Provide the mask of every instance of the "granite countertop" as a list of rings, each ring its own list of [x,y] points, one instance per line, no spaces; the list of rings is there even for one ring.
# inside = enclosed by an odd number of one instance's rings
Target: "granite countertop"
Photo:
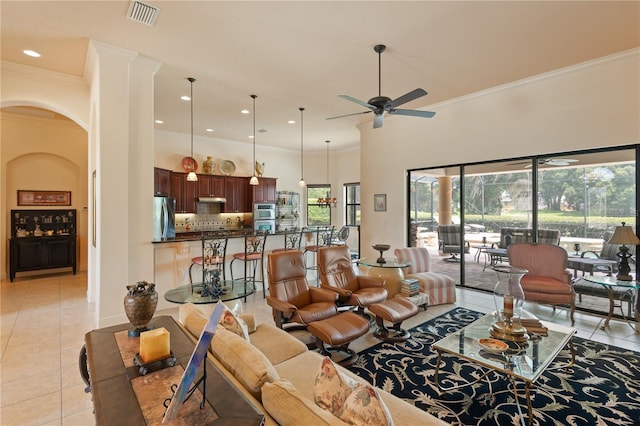
[[[176,237],[159,240],[155,240],[151,243],[167,243],[178,242],[199,241],[203,232],[222,231],[227,231],[230,233],[229,238],[238,238],[243,237],[246,232],[252,232],[254,228],[246,228],[242,229],[214,229],[198,231],[182,232],[176,233]],[[285,232],[277,232],[270,235],[281,235]]]

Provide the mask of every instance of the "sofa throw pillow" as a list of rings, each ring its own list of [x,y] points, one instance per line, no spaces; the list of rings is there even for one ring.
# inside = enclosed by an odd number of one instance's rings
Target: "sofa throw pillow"
[[[341,373],[329,357],[325,356],[321,363],[320,369],[316,376],[314,384],[314,399],[316,404],[320,407],[328,410],[335,415],[340,409],[349,395],[356,388],[357,382],[349,377]]]
[[[297,426],[303,423],[308,426],[337,426],[346,424],[334,416],[328,411],[317,406],[314,402],[300,394],[290,382],[283,379],[270,383],[265,383],[262,389],[262,404],[269,415],[281,426]]]
[[[249,341],[249,333],[247,325],[243,319],[238,315],[230,310],[231,309],[226,308],[221,317],[219,321],[219,325],[220,325],[229,331]]]
[[[393,426],[393,421],[389,412],[386,406],[375,389],[370,385],[357,384],[356,388],[348,395],[344,403],[336,415],[339,418],[350,425],[363,426]]]

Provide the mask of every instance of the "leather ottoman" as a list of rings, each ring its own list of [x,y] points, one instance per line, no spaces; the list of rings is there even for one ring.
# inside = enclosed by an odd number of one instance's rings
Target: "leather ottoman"
[[[388,300],[382,303],[370,305],[368,310],[376,315],[376,323],[378,327],[374,332],[374,336],[382,340],[390,342],[398,342],[407,340],[410,336],[409,332],[401,328],[402,321],[414,316],[418,313],[418,307],[407,298],[400,296]],[[389,330],[384,324],[385,320],[393,324],[393,330]]]
[[[337,362],[344,366],[352,365],[357,359],[358,355],[353,350],[348,348],[349,343],[366,334],[369,330],[369,323],[363,316],[350,312],[344,312],[334,316],[323,320],[311,322],[308,326],[308,331],[316,337],[316,345],[321,354],[331,356],[331,352],[338,351],[348,353],[348,357]]]

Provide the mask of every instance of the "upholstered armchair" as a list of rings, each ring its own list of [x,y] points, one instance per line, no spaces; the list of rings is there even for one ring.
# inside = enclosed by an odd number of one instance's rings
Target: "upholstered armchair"
[[[365,308],[372,304],[384,302],[388,298],[388,293],[384,286],[386,280],[376,277],[363,276],[355,274],[351,260],[349,248],[345,246],[319,247],[318,254],[318,264],[321,287],[337,293],[339,305],[355,307],[356,312],[362,314]]]
[[[460,233],[460,225],[439,225],[438,230],[439,250],[443,253],[448,253],[452,255],[444,261],[455,262],[460,261],[458,256],[461,252],[460,244],[461,240]],[[470,245],[468,241],[464,241],[463,246],[463,253],[469,253],[470,249]]]
[[[394,253],[399,262],[403,263],[407,262],[412,265],[404,269],[404,277],[416,279],[419,281],[420,291],[429,295],[429,305],[436,305],[456,302],[456,296],[455,283],[454,279],[444,274],[431,271],[431,261],[429,253],[427,249],[422,247],[412,247],[408,248],[399,248],[394,250]]]
[[[305,329],[311,322],[325,319],[337,315],[338,311],[336,304],[338,297],[337,293],[329,290],[315,287],[309,287],[306,278],[306,269],[303,254],[297,249],[268,254],[267,272],[269,280],[269,296],[267,296],[267,304],[272,308],[274,321],[278,327],[286,330],[299,329]],[[288,323],[293,323],[286,327],[284,326]]]
[[[526,301],[531,301],[552,305],[555,310],[555,305],[569,305],[571,322],[574,324],[575,294],[571,281],[571,275],[567,269],[567,262],[568,256],[566,250],[559,246],[552,244],[528,243],[511,244],[508,248],[509,261],[512,266],[528,270],[527,274],[522,277],[521,282]]]

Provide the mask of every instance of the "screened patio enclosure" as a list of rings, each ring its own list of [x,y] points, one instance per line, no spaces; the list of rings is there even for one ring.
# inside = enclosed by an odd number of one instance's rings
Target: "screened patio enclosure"
[[[496,274],[491,265],[508,262],[506,255],[500,257],[496,248],[505,248],[505,234],[518,234],[517,241],[553,242],[558,235],[558,243],[572,256],[600,254],[606,237],[622,222],[636,230],[638,203],[637,185],[638,179],[637,162],[640,144],[610,149],[562,153],[540,156],[410,170],[407,177],[407,245],[427,248],[431,254],[433,270],[451,275],[458,285],[492,291],[496,283]],[[438,225],[460,224],[460,253],[468,252],[457,261],[451,261],[451,254],[442,252],[442,236],[438,236]],[[608,310],[608,302],[598,306],[603,300],[588,300],[576,307],[588,310]],[[578,278],[585,272],[570,270]],[[632,272],[637,272],[637,263],[631,263]]]

